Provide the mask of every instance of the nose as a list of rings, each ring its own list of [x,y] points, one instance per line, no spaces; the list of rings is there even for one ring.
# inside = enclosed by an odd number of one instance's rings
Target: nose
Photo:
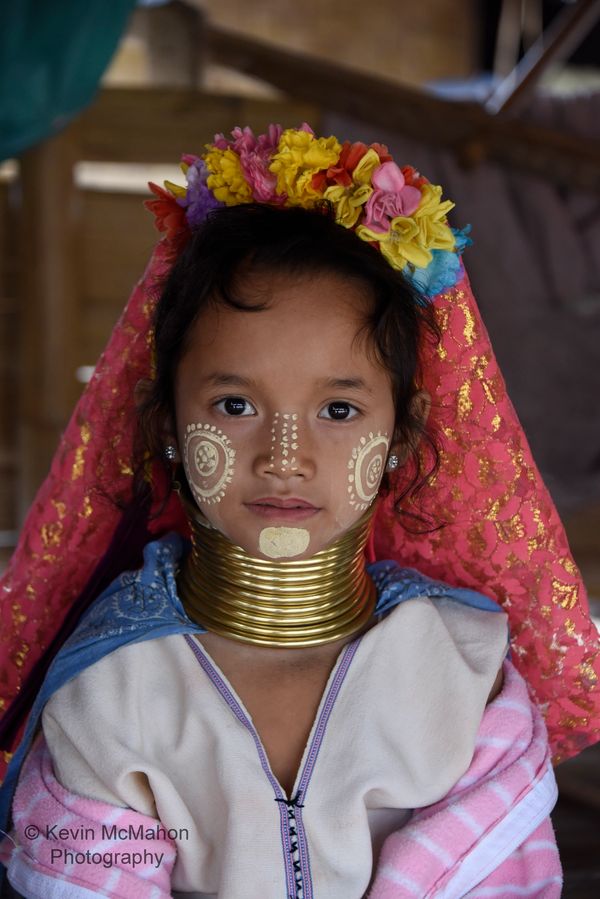
[[[267,475],[286,480],[294,477],[309,478],[313,476],[315,471],[314,458],[306,441],[301,439],[298,413],[292,412],[275,412],[268,432],[264,438],[264,449],[257,457],[256,461],[257,473],[263,476]]]

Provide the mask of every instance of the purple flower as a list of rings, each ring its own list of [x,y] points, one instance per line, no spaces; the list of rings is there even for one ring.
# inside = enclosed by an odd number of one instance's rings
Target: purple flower
[[[195,229],[202,224],[211,210],[224,206],[225,204],[214,197],[207,185],[208,170],[204,162],[200,158],[188,155],[183,157],[183,161],[189,166],[186,172],[187,186],[186,196],[177,199],[177,203],[186,210],[186,217],[190,228]]]

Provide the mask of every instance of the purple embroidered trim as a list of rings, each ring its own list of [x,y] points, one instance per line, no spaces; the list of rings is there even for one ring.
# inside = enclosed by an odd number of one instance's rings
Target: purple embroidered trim
[[[324,738],[327,725],[336,700],[342,685],[361,640],[360,636],[345,647],[344,652],[333,681],[326,696],[298,785],[297,796],[303,806],[319,752]],[[302,806],[298,806],[296,812],[296,819],[303,879],[306,885],[304,899],[313,899],[312,880],[309,855],[302,815]]]
[[[293,868],[290,864],[292,849],[290,840],[286,802],[286,798],[278,782],[271,771],[260,738],[237,701],[198,644],[191,636],[186,634],[184,637],[202,668],[223,698],[241,723],[248,729],[255,743],[261,765],[277,797],[280,816],[280,827],[284,849],[284,857],[289,899],[297,899],[297,889]]]
[[[345,647],[341,660],[322,707],[298,784],[296,796],[288,800],[271,771],[260,737],[234,696],[197,643],[189,634],[184,637],[200,665],[238,719],[249,731],[255,744],[261,765],[274,791],[280,814],[280,822],[289,899],[313,899],[312,880],[308,847],[302,816],[304,801],[332,710],[351,663],[361,641],[360,637]],[[300,855],[301,879],[297,880],[295,875],[289,823],[290,807],[294,808],[295,836]]]

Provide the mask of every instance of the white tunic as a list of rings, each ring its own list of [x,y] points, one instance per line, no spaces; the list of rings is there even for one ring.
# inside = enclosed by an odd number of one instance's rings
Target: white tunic
[[[175,635],[124,646],[87,669],[53,695],[43,714],[43,728],[59,780],[72,791],[158,817],[165,826],[179,832],[172,888],[197,896],[224,899],[360,899],[369,886],[374,860],[384,838],[407,821],[410,809],[431,804],[444,796],[469,766],[485,704],[507,649],[506,615],[464,607],[451,600],[420,598],[400,604],[361,638],[342,649],[323,693],[289,802],[274,777],[252,720],[229,682],[194,637]]]

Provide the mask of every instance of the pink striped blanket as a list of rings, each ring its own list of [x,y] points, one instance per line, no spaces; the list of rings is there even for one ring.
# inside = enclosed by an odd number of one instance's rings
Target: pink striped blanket
[[[543,720],[530,702],[524,682],[508,661],[504,668],[504,686],[498,697],[486,708],[470,768],[442,802],[417,811],[407,825],[386,839],[375,872],[368,899],[434,899],[536,897],[551,899],[561,896],[561,869],[549,815],[557,797]],[[12,886],[29,899],[83,899],[99,895],[119,899],[163,899],[170,896],[171,873],[177,856],[174,842],[156,820],[129,810],[76,796],[63,788],[54,777],[50,756],[43,740],[39,740],[25,763],[13,805],[14,832],[0,844],[0,861],[7,866]]]

